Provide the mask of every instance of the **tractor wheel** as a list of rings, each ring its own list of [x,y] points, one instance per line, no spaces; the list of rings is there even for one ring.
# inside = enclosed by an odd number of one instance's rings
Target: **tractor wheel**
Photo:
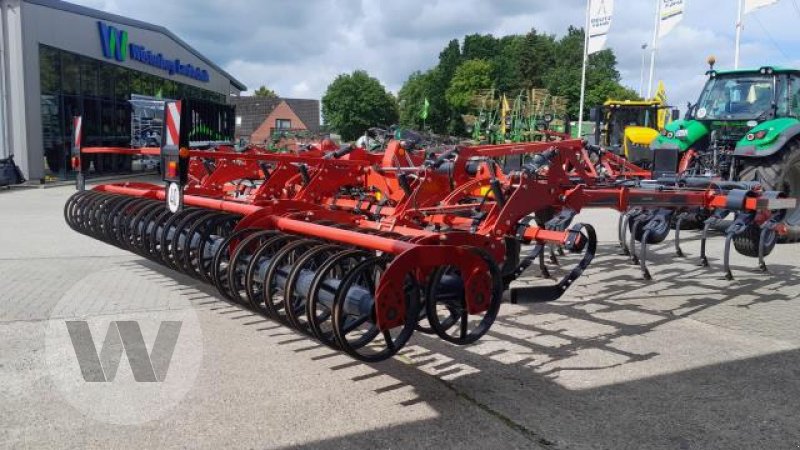
[[[671,227],[666,227],[665,232],[657,233],[652,233],[648,235],[647,244],[656,244],[660,243],[664,241],[668,235]],[[642,242],[645,232],[644,228],[649,221],[641,222],[636,230],[634,238],[637,242]],[[630,233],[634,233],[635,218],[634,220],[628,220],[628,230]]]
[[[800,140],[794,139],[787,144],[781,151],[768,157],[762,158],[742,158],[744,163],[739,176],[739,181],[759,181],[766,190],[775,190],[785,192],[788,196],[796,198],[800,197]],[[792,242],[800,240],[800,206],[788,211],[784,222],[787,229],[787,234],[782,240]]]
[[[741,234],[734,236],[733,241],[734,247],[739,254],[750,257],[758,257],[759,245],[761,231],[760,226],[750,225]],[[776,233],[772,232],[767,234],[765,243],[764,256],[768,256],[774,248],[777,242]]]
[[[704,221],[708,218],[707,214],[700,212],[683,220],[681,222],[680,226],[681,230],[702,230],[704,226]],[[670,221],[670,228],[674,230],[677,224],[677,214],[673,214]]]

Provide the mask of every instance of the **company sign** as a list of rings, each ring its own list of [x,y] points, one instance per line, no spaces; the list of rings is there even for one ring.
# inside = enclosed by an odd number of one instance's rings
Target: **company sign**
[[[102,22],[98,20],[98,26],[103,56],[108,59],[114,59],[119,62],[123,62],[129,59],[143,63],[167,72],[171,75],[177,74],[203,82],[209,82],[210,78],[207,70],[188,64],[184,64],[177,58],[172,59],[149,49],[144,46],[133,43],[129,43],[128,32]]]

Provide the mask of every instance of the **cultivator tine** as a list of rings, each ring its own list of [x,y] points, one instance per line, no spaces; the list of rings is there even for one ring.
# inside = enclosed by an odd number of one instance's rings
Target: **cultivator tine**
[[[546,222],[545,227],[546,229],[554,231],[563,231],[567,229],[576,215],[577,215],[577,212],[570,208],[564,208],[553,218]],[[560,265],[556,252],[556,248],[559,255],[564,256],[565,255],[563,247],[560,245],[553,245],[549,245],[549,261],[556,266]],[[543,257],[539,265],[544,265]],[[549,279],[549,272],[547,277]]]
[[[777,238],[776,229],[779,225],[779,221],[774,218],[772,218],[763,223],[760,228],[758,250],[758,257],[759,269],[763,272],[767,272],[768,268],[764,260],[767,250],[767,242],[774,242]]]
[[[726,209],[717,209],[709,218],[705,220],[701,238],[701,242],[700,266],[705,267],[709,266],[708,260],[706,256],[706,242],[710,228],[716,225],[731,213],[731,211]]]
[[[629,249],[627,239],[627,234],[630,222],[630,221],[641,213],[641,209],[637,208],[631,208],[621,213],[618,224],[618,232],[619,244],[621,248],[621,255],[628,256],[632,255],[631,249]]]
[[[652,280],[651,275],[646,265],[647,251],[647,247],[650,240],[651,236],[665,234],[669,233],[669,227],[672,211],[665,209],[660,209],[655,212],[650,220],[644,226],[641,241],[641,252],[639,260],[641,270],[644,280]]]
[[[530,286],[511,288],[511,303],[537,303],[554,301],[560,298],[567,290],[582,274],[594,258],[597,248],[597,238],[595,229],[591,225],[578,223],[570,228],[568,240],[565,244],[567,250],[576,252],[584,251],[584,256],[574,268],[563,278],[557,284],[548,286]]]
[[[676,218],[675,225],[675,233],[674,242],[675,252],[676,256],[681,257],[685,257],[680,245],[680,239],[681,229],[682,223],[692,215],[689,211],[685,211],[678,214]]]
[[[539,265],[540,272],[542,277],[548,279],[552,277],[545,263],[545,258],[544,245],[538,244],[541,249],[538,253]]]
[[[634,216],[633,223],[631,226],[630,247],[629,245],[630,259],[630,263],[633,265],[639,265],[639,257],[636,251],[635,242],[641,239],[643,226],[650,221],[654,217],[654,213],[652,210],[644,209],[638,215]]]

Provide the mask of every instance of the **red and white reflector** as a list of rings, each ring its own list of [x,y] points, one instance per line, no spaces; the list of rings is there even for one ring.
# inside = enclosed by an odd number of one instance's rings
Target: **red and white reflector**
[[[82,131],[82,116],[74,116],[73,119],[73,146],[76,150],[81,148]]]
[[[166,132],[166,140],[165,142],[167,146],[178,146],[180,141],[180,127],[181,101],[176,101],[174,102],[167,102],[165,110]]]

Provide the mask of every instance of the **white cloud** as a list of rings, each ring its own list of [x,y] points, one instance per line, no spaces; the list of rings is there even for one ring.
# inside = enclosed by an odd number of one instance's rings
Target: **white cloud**
[[[569,25],[583,26],[585,0],[408,0],[404,1],[382,0],[229,0],[222,2],[211,0],[141,0],[134,3],[115,0],[75,0],[87,6],[165,26],[242,81],[252,90],[265,84],[281,95],[319,98],[336,75],[358,69],[366,70],[396,92],[411,72],[429,68],[436,63],[439,53],[449,40],[473,33],[491,33],[501,35],[527,32],[532,26],[541,32],[562,35]],[[707,55],[715,54],[719,68],[732,67],[736,0],[687,0],[685,19],[658,47],[656,79],[664,79],[671,103],[683,107],[687,101],[695,101],[703,82]],[[778,5],[760,10],[746,17],[741,55],[743,66],[757,66],[765,64],[798,65],[800,53],[796,48],[796,24],[800,19],[800,9],[795,7],[796,0],[782,0]],[[617,55],[624,84],[638,91],[641,65],[641,44],[651,40],[655,1],[651,0],[616,0],[614,20],[608,42]]]

